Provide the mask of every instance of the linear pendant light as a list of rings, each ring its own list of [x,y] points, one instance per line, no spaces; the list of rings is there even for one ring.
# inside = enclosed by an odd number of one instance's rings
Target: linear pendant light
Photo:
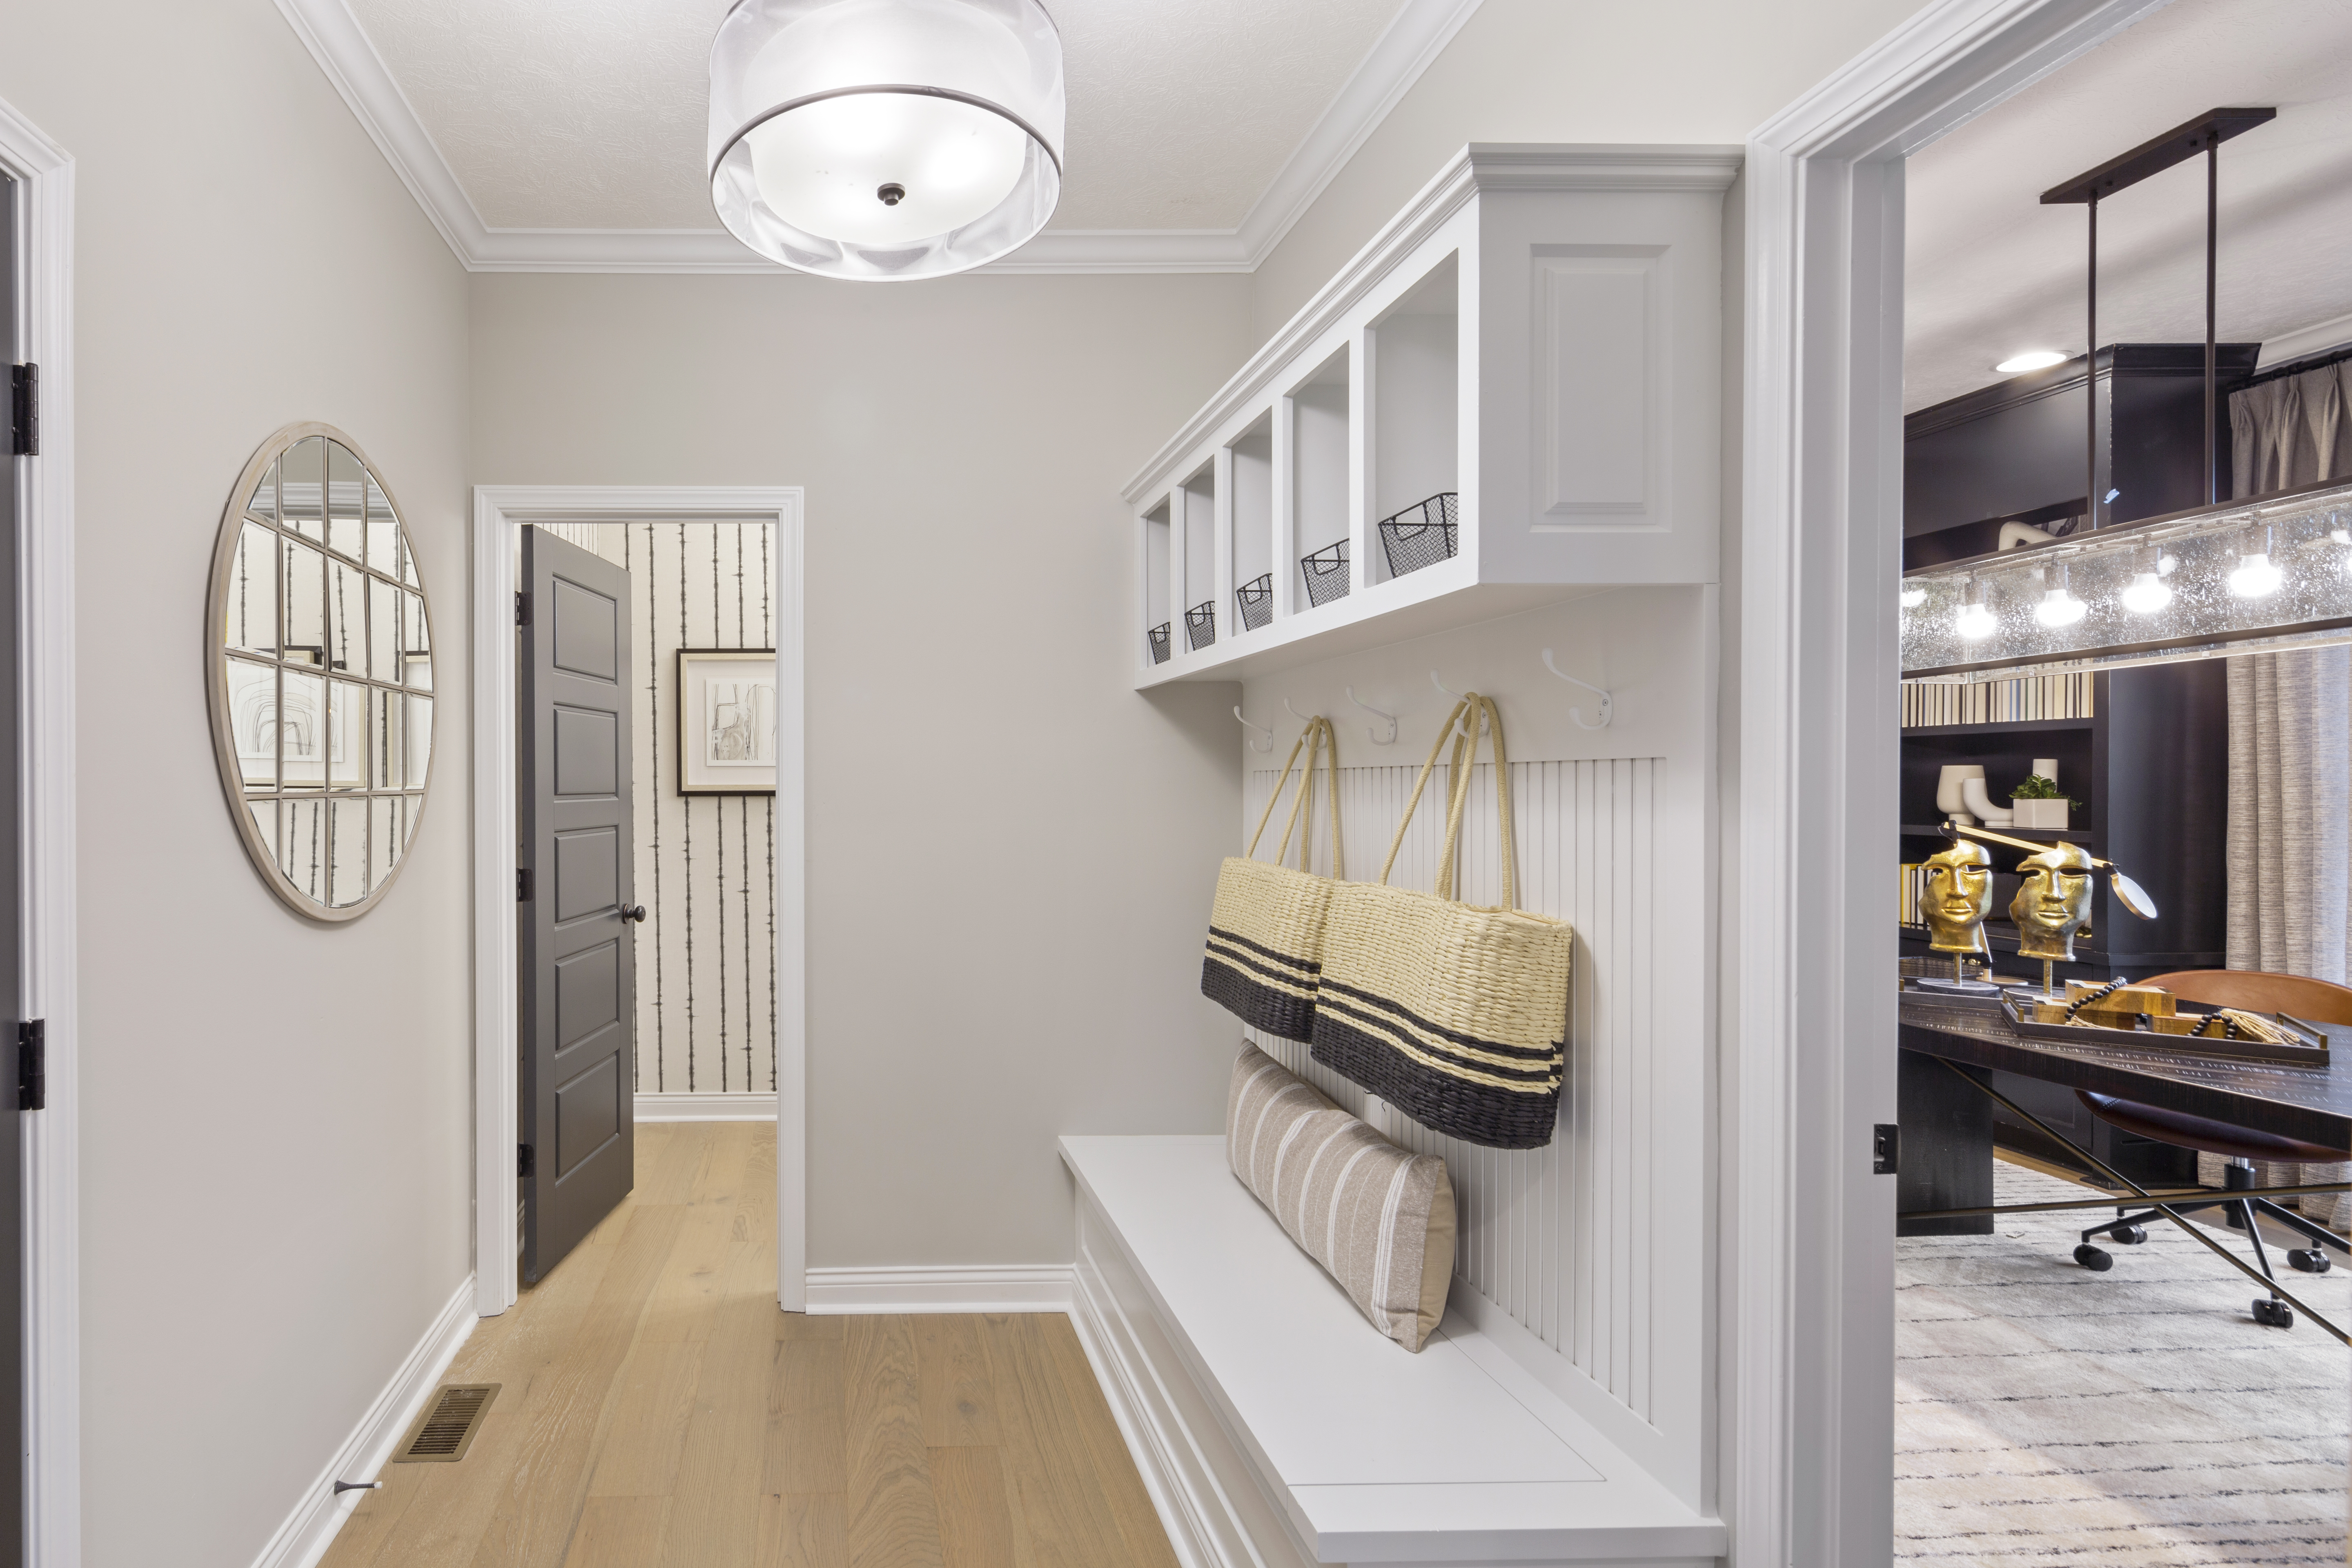
[[[1902,667],[1906,678],[1975,679],[2063,668],[2108,668],[2177,659],[2352,641],[2352,487],[2337,479],[2292,491],[2225,502],[2220,499],[2219,405],[2215,320],[2219,143],[2276,117],[2273,108],[2216,109],[2042,195],[2042,203],[2086,205],[2090,271],[2086,295],[2085,527],[2053,542],[1906,572],[1899,604]],[[2204,505],[2186,511],[2101,528],[2096,437],[2096,220],[2100,200],[2201,153],[2207,160]]]
[[[752,250],[801,271],[858,280],[908,280],[946,276],[1003,258],[1033,237],[1051,216],[1060,195],[1066,99],[1058,33],[1037,0],[736,0],[715,36],[710,60],[709,158],[713,202],[722,224]]]

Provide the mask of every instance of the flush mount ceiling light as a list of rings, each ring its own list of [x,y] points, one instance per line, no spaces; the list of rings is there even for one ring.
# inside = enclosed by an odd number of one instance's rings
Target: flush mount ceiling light
[[[1059,39],[1051,19],[1034,0],[735,0],[712,45],[709,153],[713,201],[722,224],[751,249],[799,270],[850,279],[900,280],[944,276],[1001,258],[1035,236],[1054,212],[1060,190],[1066,100]]]
[[[2069,356],[2060,352],[2045,350],[2034,350],[2022,353],[2001,362],[1994,367],[1997,374],[2017,374],[2043,369],[2063,363]]]

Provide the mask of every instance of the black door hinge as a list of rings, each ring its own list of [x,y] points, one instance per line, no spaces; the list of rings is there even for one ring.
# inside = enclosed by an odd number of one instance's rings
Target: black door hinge
[[[517,870],[516,894],[518,902],[527,902],[532,900],[532,874],[530,868],[523,868]]]
[[[1873,1144],[1873,1174],[1899,1174],[1900,1142],[1899,1125],[1895,1124],[1874,1124]]]
[[[515,626],[520,628],[530,626],[530,595],[526,593],[518,590],[515,595]]]
[[[518,1145],[518,1177],[528,1178],[533,1176],[535,1162],[533,1146],[525,1143]]]
[[[11,366],[11,453],[17,456],[38,456],[40,450],[39,433],[38,366],[33,363]]]
[[[46,1020],[20,1020],[17,1032],[18,1059],[18,1110],[37,1110],[46,1107]]]

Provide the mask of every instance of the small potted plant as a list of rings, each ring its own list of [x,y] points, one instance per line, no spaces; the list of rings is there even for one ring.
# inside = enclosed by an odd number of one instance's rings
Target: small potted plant
[[[2053,780],[2035,772],[2011,792],[2015,826],[2063,831],[2069,827],[2070,807],[2080,805],[2061,793]]]

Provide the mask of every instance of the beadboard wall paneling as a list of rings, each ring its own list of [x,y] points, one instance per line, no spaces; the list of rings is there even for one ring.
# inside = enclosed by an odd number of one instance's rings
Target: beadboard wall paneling
[[[550,531],[629,570],[635,695],[633,726],[636,898],[649,916],[633,928],[636,951],[635,1089],[638,1093],[772,1093],[776,1087],[777,1010],[773,889],[776,827],[772,796],[681,796],[677,792],[677,653],[681,648],[766,648],[773,646],[773,528],[739,523],[556,524]]]
[[[1657,759],[1511,763],[1521,909],[1567,920],[1574,929],[1568,1079],[1554,1143],[1536,1151],[1486,1150],[1432,1132],[1309,1058],[1307,1046],[1253,1034],[1264,1049],[1402,1145],[1444,1157],[1454,1182],[1459,1209],[1458,1275],[1646,1421],[1653,1418],[1647,1284],[1654,1226],[1649,1187],[1633,1174],[1648,1165],[1653,1113],[1651,988],[1656,980],[1653,900]],[[1340,770],[1341,830],[1354,879],[1372,879],[1419,770],[1415,764]],[[1500,905],[1503,894],[1492,766],[1475,768],[1465,820],[1460,895],[1473,904]],[[1398,887],[1432,888],[1443,839],[1445,767],[1433,773],[1390,878]],[[1253,768],[1245,795],[1252,813],[1262,810],[1279,768]],[[1267,856],[1289,809],[1285,804],[1268,832]],[[1328,866],[1318,834],[1314,865]]]
[[[1253,679],[1244,684],[1243,713],[1276,731],[1265,752],[1236,725],[1245,790],[1238,849],[1254,828],[1307,714],[1325,713],[1338,726],[1344,873],[1352,880],[1376,879],[1417,775],[1454,704],[1432,684],[1493,696],[1506,725],[1519,907],[1568,921],[1574,931],[1564,1093],[1553,1141],[1538,1151],[1492,1151],[1436,1135],[1309,1059],[1306,1046],[1260,1037],[1260,1047],[1398,1143],[1446,1159],[1458,1198],[1455,1306],[1692,1506],[1710,1507],[1714,1323],[1708,1306],[1715,1164],[1707,1139],[1716,1092],[1713,963],[1718,848],[1714,831],[1715,590],[1610,590],[1512,617]],[[1493,763],[1476,763],[1466,795],[1458,896],[1481,906],[1504,902]],[[1405,833],[1390,881],[1430,890],[1444,837],[1447,769],[1440,763]],[[1548,647],[1560,668],[1612,691],[1613,721],[1595,729],[1593,693],[1562,684],[1540,661]],[[1286,791],[1257,851],[1271,860],[1291,807]],[[1349,698],[1401,716],[1395,742],[1381,744],[1387,725]],[[1330,868],[1316,798],[1313,867]]]

